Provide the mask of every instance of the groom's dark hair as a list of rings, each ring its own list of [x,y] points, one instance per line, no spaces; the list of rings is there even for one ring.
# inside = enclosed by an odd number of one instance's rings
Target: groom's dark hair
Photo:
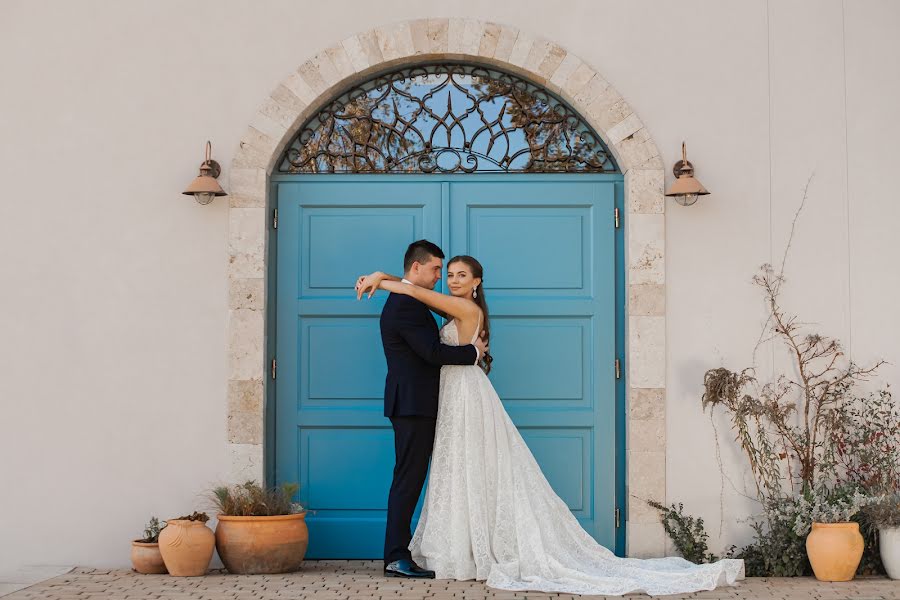
[[[418,240],[409,245],[404,258],[404,273],[408,273],[415,261],[421,264],[427,263],[433,256],[444,260],[445,256],[439,247],[433,243],[427,240]]]

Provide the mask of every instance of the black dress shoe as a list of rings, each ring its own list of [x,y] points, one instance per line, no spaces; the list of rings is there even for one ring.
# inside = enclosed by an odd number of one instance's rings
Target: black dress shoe
[[[435,572],[430,570],[423,569],[417,565],[414,561],[407,559],[400,559],[392,562],[385,566],[384,571],[384,576],[389,577],[420,578],[435,578]]]

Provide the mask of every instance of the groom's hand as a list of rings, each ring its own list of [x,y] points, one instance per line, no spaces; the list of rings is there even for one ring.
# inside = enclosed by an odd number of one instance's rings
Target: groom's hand
[[[489,347],[485,340],[485,333],[483,330],[480,335],[474,343],[479,352],[479,359],[484,357],[485,354],[489,352]]]

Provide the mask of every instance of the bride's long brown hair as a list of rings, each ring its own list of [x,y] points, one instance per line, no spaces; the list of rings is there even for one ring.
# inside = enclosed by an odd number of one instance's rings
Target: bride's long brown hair
[[[466,265],[471,271],[473,278],[478,278],[482,280],[480,284],[473,289],[478,294],[473,300],[482,310],[484,318],[482,328],[485,334],[485,343],[488,343],[490,339],[490,322],[487,302],[485,297],[484,288],[483,268],[480,262],[473,257],[466,255],[460,255],[452,258],[448,261],[448,268],[455,263],[460,262]],[[480,366],[487,375],[490,372],[493,358],[489,353],[485,353],[481,360]]]

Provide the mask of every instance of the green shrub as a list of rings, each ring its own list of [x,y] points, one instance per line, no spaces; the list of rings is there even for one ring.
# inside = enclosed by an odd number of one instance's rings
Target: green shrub
[[[683,511],[683,504],[672,504],[669,508],[653,500],[647,500],[648,504],[660,512],[661,521],[667,534],[673,542],[677,550],[686,560],[698,564],[717,561],[718,557],[708,551],[708,535],[705,530],[704,523],[702,518],[685,515]]]
[[[157,517],[153,516],[145,527],[142,538],[136,541],[144,543],[158,543],[158,537],[162,529],[166,528],[165,521],[161,526]]]

